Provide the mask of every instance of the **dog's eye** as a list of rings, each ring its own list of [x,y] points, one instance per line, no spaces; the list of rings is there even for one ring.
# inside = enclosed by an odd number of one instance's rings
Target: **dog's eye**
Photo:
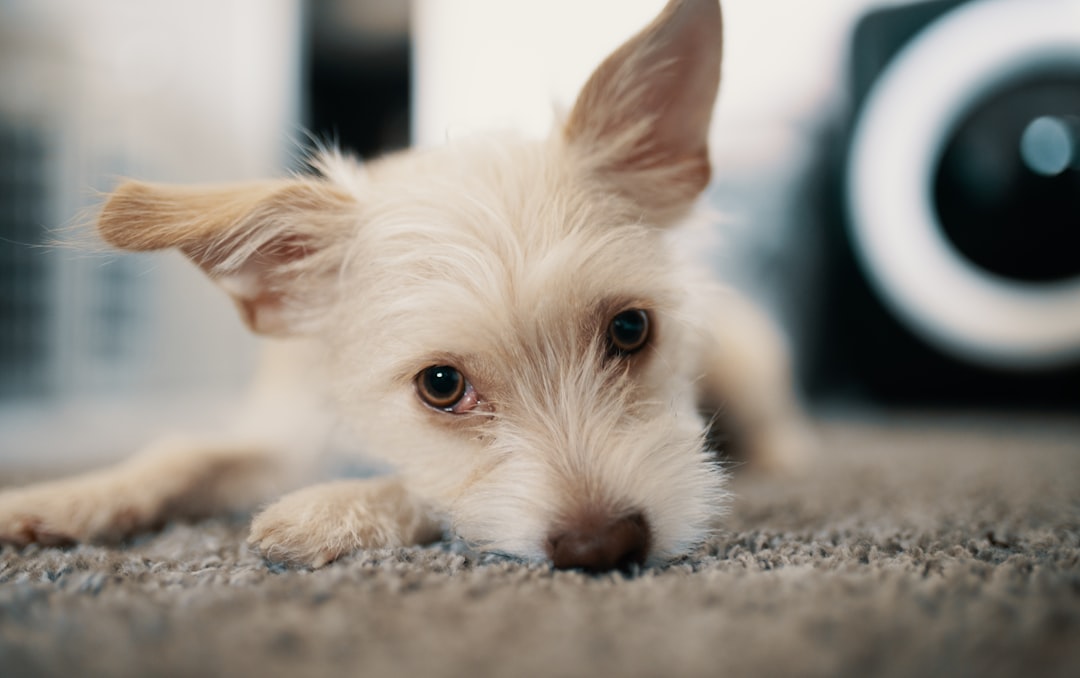
[[[433,408],[453,412],[459,411],[457,407],[471,390],[471,386],[462,374],[456,368],[446,365],[428,367],[418,375],[416,382],[418,394],[425,403]]]
[[[646,345],[649,337],[650,323],[649,316],[645,310],[634,309],[621,312],[613,317],[609,325],[607,333],[609,347],[614,354],[627,355],[637,352]]]

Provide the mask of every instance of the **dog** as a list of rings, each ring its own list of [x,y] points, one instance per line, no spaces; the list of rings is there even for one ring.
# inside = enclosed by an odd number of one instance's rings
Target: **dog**
[[[783,341],[761,312],[680,255],[674,237],[712,176],[707,138],[721,71],[722,19],[718,0],[671,0],[655,20],[608,57],[590,77],[569,113],[549,138],[538,142],[503,134],[455,140],[438,149],[405,151],[363,164],[333,150],[318,154],[313,175],[234,185],[174,186],[127,181],[108,197],[98,219],[98,232],[110,245],[133,252],[177,248],[231,296],[247,326],[270,339],[247,406],[231,432],[220,437],[163,439],[116,467],[0,493],[0,539],[17,544],[112,541],[177,520],[263,507],[251,522],[250,544],[272,561],[317,568],[359,549],[413,545],[438,540],[447,530],[475,548],[592,572],[658,565],[695,547],[714,530],[728,505],[726,467],[713,447],[720,431],[749,467],[789,469],[802,459],[802,427]],[[323,447],[337,419],[348,423],[365,455],[394,467],[390,475],[317,484],[287,492]]]

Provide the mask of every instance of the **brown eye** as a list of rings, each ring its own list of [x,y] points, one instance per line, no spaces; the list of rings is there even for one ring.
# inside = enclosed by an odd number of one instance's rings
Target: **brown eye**
[[[468,383],[462,374],[454,367],[443,365],[426,368],[418,375],[416,381],[418,394],[423,401],[430,406],[437,409],[451,411],[464,397],[468,388]]]
[[[607,333],[609,348],[613,353],[620,355],[628,355],[636,352],[645,346],[649,337],[650,323],[648,314],[644,310],[632,309],[617,314],[610,322]]]

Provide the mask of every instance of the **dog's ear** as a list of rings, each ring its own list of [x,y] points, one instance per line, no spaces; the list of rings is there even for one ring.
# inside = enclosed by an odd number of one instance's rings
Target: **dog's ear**
[[[718,0],[670,0],[657,19],[608,57],[591,76],[577,100],[563,130],[564,138],[592,170],[648,211],[650,216],[662,224],[679,218],[708,183],[711,174],[706,139],[719,84],[722,49],[722,18]]]
[[[350,210],[355,210],[355,199],[325,180],[304,178],[217,186],[182,186],[125,182],[109,197],[98,219],[98,231],[109,244],[125,250],[143,251],[178,248],[233,297],[247,325],[257,333],[281,336],[304,334],[333,293],[325,287],[333,280],[342,248],[333,246],[344,237],[350,226]]]

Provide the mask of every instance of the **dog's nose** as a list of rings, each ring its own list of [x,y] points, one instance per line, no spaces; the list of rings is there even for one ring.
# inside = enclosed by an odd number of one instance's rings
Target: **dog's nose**
[[[561,532],[552,536],[548,543],[550,556],[555,567],[561,569],[578,569],[595,573],[617,569],[626,570],[633,564],[643,564],[648,554],[650,536],[648,523],[644,515],[637,512],[606,523],[590,524]]]

